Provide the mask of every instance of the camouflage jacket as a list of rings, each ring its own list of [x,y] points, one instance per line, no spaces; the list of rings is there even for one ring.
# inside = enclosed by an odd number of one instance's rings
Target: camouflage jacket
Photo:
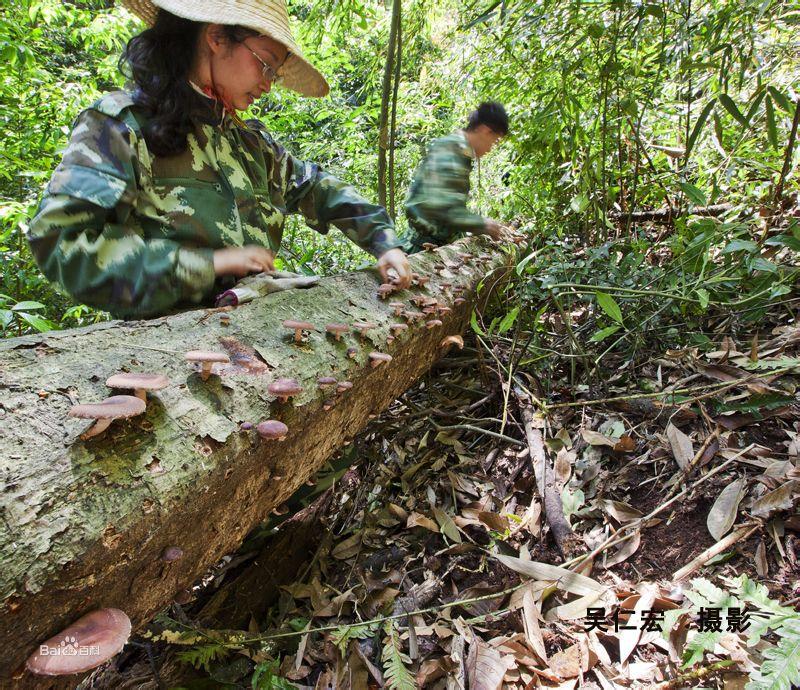
[[[480,232],[484,226],[484,218],[467,210],[467,203],[470,187],[470,177],[474,160],[474,153],[463,131],[459,131],[435,140],[416,172],[405,203],[405,208],[410,228],[406,243],[410,251],[418,251],[424,241],[440,245],[454,241],[467,232]]]
[[[309,226],[325,235],[333,224],[355,243],[376,257],[401,244],[395,237],[392,222],[382,207],[369,203],[350,186],[322,170],[318,165],[294,158],[265,131],[261,122],[248,121],[248,130],[214,114],[213,101],[198,95],[198,107],[191,112],[195,130],[188,137],[188,147],[183,154],[159,157],[149,152],[141,132],[146,119],[134,104],[131,93],[123,91],[108,94],[78,116],[62,161],[54,172],[28,232],[31,250],[47,278],[61,284],[76,300],[111,312],[115,317],[132,318],[158,316],[180,307],[204,302],[221,289],[213,269],[213,250],[255,244],[279,250],[286,214],[301,212]]]

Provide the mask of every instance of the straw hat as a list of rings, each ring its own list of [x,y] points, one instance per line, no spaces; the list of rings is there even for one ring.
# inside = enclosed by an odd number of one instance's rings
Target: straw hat
[[[281,79],[280,84],[305,96],[323,97],[328,93],[329,87],[324,77],[302,54],[291,33],[285,0],[204,0],[200,2],[189,0],[122,0],[122,4],[151,26],[155,23],[159,8],[186,19],[199,22],[237,25],[252,29],[270,37],[284,45],[290,54],[279,71]]]

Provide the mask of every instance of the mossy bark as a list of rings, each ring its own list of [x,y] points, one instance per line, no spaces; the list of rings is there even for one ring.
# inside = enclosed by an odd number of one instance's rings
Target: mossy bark
[[[512,257],[491,247],[484,238],[473,238],[440,250],[412,256],[413,270],[432,277],[425,292],[441,299],[454,309],[431,331],[420,321],[387,345],[390,324],[396,321],[387,301],[377,300],[375,290],[380,280],[373,270],[326,278],[315,288],[274,294],[229,311],[230,325],[224,326],[215,310],[198,310],[149,321],[104,323],[93,327],[12,339],[0,343],[0,643],[5,651],[0,666],[0,687],[48,687],[50,683],[18,672],[36,646],[93,608],[118,607],[129,615],[136,629],[227,552],[237,549],[245,534],[295,491],[342,445],[365,427],[370,415],[385,409],[441,356],[441,339],[466,329],[472,309],[507,273]],[[99,401],[113,393],[104,386],[107,377],[121,370],[167,374],[171,386],[149,396],[146,414],[112,426],[87,442],[78,439],[89,423],[66,416],[73,403]],[[354,333],[337,342],[320,331],[298,346],[280,323],[288,318],[310,320],[321,328],[328,322],[371,321],[379,325],[362,339]],[[204,382],[182,355],[193,348],[229,352],[232,361]],[[254,432],[242,432],[238,425],[269,418],[281,419],[291,429],[285,442],[261,442]],[[355,384],[326,412],[316,379],[326,374]],[[267,383],[282,376],[298,379],[305,391],[290,403],[280,403],[267,392]],[[367,357],[372,349],[392,354],[392,362],[371,369]],[[463,287],[466,303],[454,307],[452,290],[440,290],[442,281]],[[170,545],[182,549],[182,559],[166,564],[159,556]],[[487,255],[485,262],[458,259],[457,250]],[[418,288],[391,296],[406,302]],[[344,354],[353,345],[359,350],[354,360]]]

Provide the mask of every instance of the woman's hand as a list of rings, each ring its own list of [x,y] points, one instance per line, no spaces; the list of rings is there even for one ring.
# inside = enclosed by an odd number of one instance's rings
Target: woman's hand
[[[387,251],[380,256],[377,263],[377,267],[380,272],[385,283],[391,282],[396,285],[401,289],[408,288],[411,282],[411,270],[405,253],[400,248],[394,248]],[[396,278],[390,277],[389,272],[392,268],[396,274]]]
[[[252,273],[269,272],[274,270],[274,255],[272,251],[261,246],[255,245],[250,245],[243,247],[234,247],[214,251],[213,256],[215,276],[230,275],[242,277]]]

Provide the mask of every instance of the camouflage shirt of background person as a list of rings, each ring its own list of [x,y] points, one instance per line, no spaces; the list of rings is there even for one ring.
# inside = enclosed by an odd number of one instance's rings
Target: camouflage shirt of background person
[[[425,158],[415,173],[413,182],[405,202],[405,209],[409,224],[409,232],[406,238],[406,247],[409,252],[418,252],[424,243],[447,244],[463,236],[466,232],[480,233],[486,224],[483,216],[468,211],[467,204],[470,188],[470,177],[476,156],[463,131],[459,130],[447,136],[434,140]]]
[[[55,171],[30,227],[29,243],[40,268],[50,280],[60,283],[74,299],[111,312],[115,317],[134,318],[153,316],[207,301],[222,288],[215,278],[212,253],[218,249],[258,244],[278,253],[286,214],[301,212],[310,227],[325,235],[332,224],[363,249],[376,257],[401,244],[395,237],[392,222],[383,208],[367,201],[350,186],[315,165],[293,157],[265,131],[261,122],[248,121],[249,130],[235,125],[227,115],[221,122],[210,106],[192,113],[195,130],[189,134],[185,153],[160,158],[149,153],[142,134],[143,116],[137,110],[129,92],[117,92],[107,95],[78,116],[62,161]]]

